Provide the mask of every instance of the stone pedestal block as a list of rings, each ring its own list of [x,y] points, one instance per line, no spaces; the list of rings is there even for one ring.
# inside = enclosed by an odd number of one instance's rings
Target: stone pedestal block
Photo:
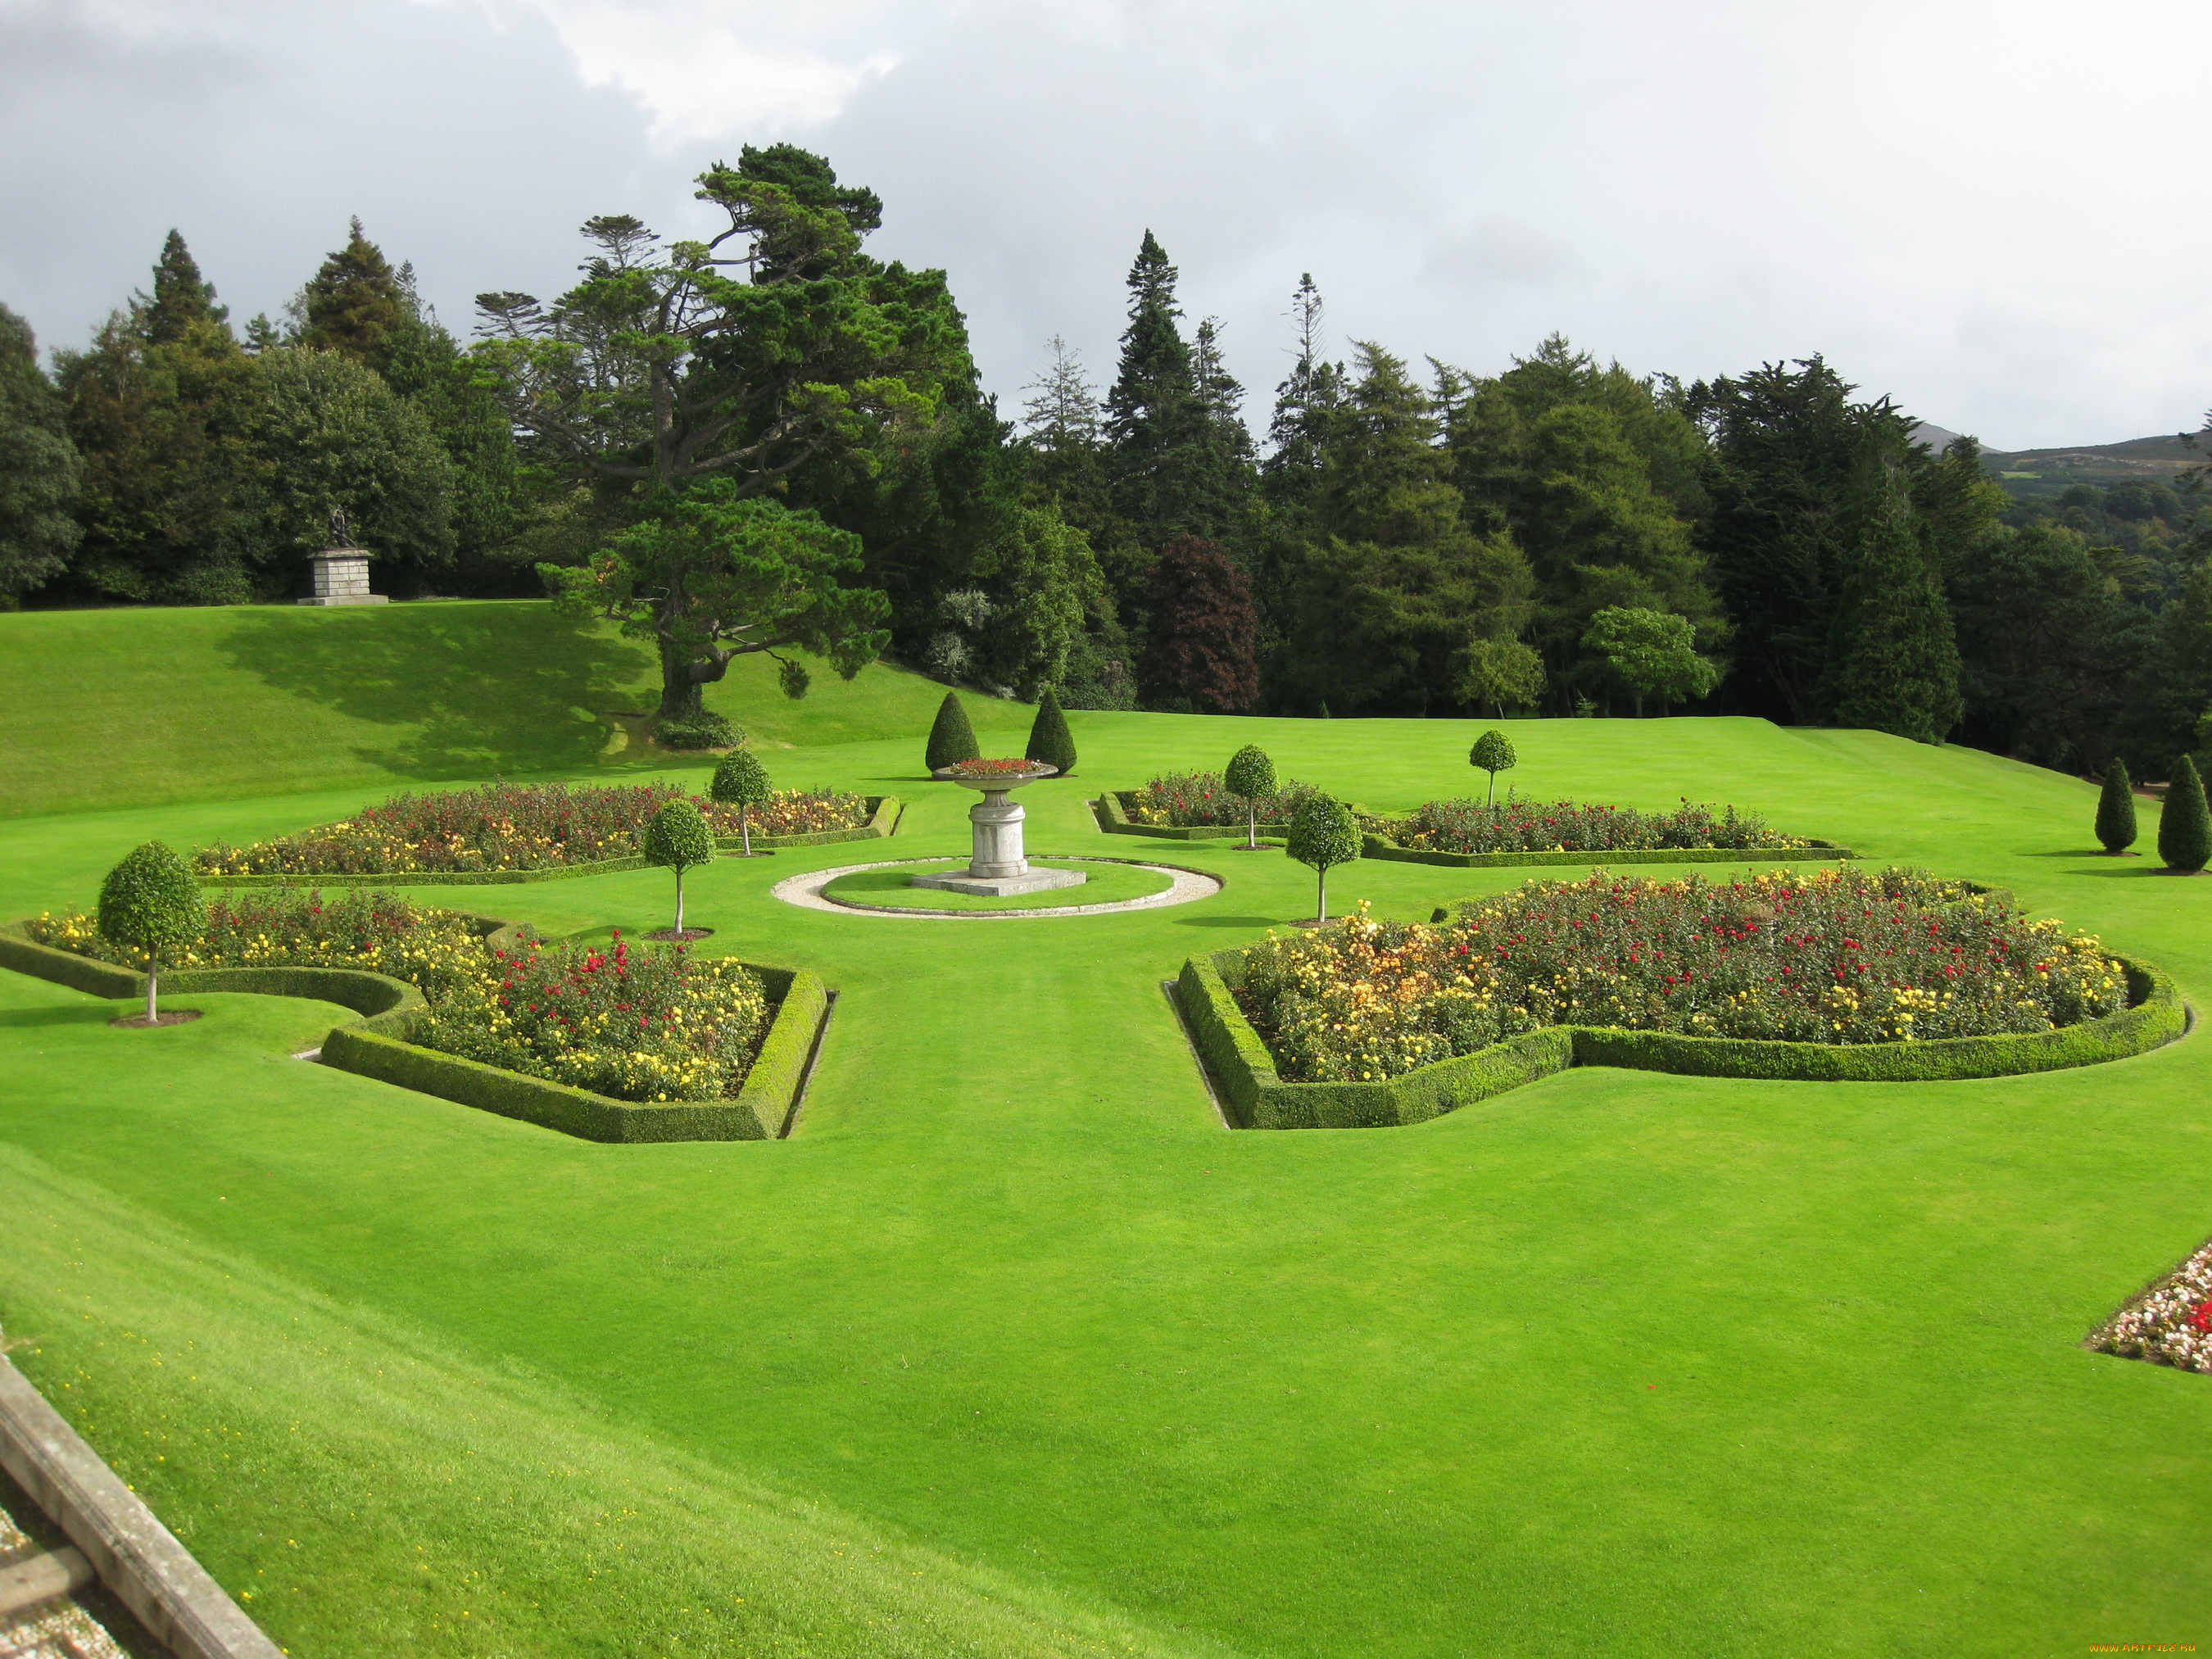
[[[299,599],[296,603],[310,605],[381,605],[388,602],[387,597],[370,592],[368,568],[369,555],[358,548],[330,549],[312,556],[313,590],[311,596]]]
[[[909,885],[978,896],[998,896],[1049,890],[1086,884],[1087,875],[1079,872],[1029,867],[1021,874],[994,878],[978,877],[960,870],[943,874],[918,875],[910,878]]]

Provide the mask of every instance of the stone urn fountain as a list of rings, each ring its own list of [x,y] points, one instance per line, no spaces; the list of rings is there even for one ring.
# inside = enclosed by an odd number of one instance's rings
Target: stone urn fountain
[[[910,885],[989,896],[1024,894],[1083,884],[1088,878],[1079,872],[1030,868],[1024,851],[1024,808],[1008,799],[1014,788],[1055,774],[1058,769],[1041,762],[970,761],[933,770],[933,777],[981,791],[982,799],[969,810],[972,834],[970,865],[964,870],[911,877]]]

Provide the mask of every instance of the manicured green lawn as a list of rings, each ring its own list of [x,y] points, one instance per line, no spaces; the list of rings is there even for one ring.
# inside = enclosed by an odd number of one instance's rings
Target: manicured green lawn
[[[836,878],[823,888],[824,896],[855,903],[902,908],[985,911],[1066,908],[1126,902],[1168,890],[1175,878],[1148,870],[1115,863],[1034,857],[1030,861],[1035,868],[1073,871],[1086,877],[1079,886],[1024,894],[988,896],[915,887],[910,881],[915,873],[942,873],[960,868],[957,862],[856,872]]]
[[[2095,1642],[2212,1642],[2212,1380],[2082,1352],[2084,1333],[2212,1231],[2212,1050],[2201,1037],[2093,1071],[1957,1085],[1785,1085],[1580,1069],[1413,1129],[1231,1133],[1219,1125],[1159,987],[1183,959],[1311,912],[1312,875],[1280,855],[1103,836],[1083,799],[1261,742],[1284,771],[1383,809],[1472,787],[1469,723],[1246,720],[1076,714],[1079,773],[1024,791],[1035,849],[1160,858],[1221,872],[1226,890],[1198,904],[1023,927],[804,912],[768,898],[775,880],[859,860],[851,844],[714,864],[686,882],[714,950],[817,969],[842,994],[795,1139],[785,1143],[600,1147],[288,1060],[319,1023],[304,1006],[207,997],[208,1018],[167,1032],[111,1031],[99,1004],[0,974],[0,1320],[42,1340],[19,1357],[229,1585],[297,1584],[252,1604],[295,1651],[329,1654],[1210,1651],[1258,1655],[2074,1653]],[[1732,720],[1515,723],[1524,793],[1757,805],[1776,827],[1989,883],[2167,967],[2194,1001],[2212,991],[2212,884],[2091,854],[2092,786],[1971,751]],[[81,902],[133,841],[276,834],[350,810],[359,789],[0,823],[0,910]],[[785,769],[911,803],[890,856],[962,852],[970,794],[923,783],[914,737],[800,750]],[[565,932],[662,925],[671,883],[652,871],[501,890],[410,890]],[[1522,873],[1362,861],[1331,873],[1332,912],[1363,898],[1400,915],[1516,884]],[[768,1604],[774,1627],[702,1623],[683,1642],[634,1609],[721,1586]],[[939,1627],[894,1629],[881,1559],[913,1550]],[[592,1520],[634,1512],[651,1563],[621,1560]]]

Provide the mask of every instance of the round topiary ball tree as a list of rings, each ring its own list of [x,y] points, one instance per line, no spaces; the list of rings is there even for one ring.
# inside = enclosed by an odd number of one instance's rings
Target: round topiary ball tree
[[[2185,754],[2174,765],[2164,802],[2158,839],[2159,855],[2167,868],[2179,873],[2200,873],[2212,858],[2212,818],[2208,817],[2207,801],[2203,782],[2192,759]]]
[[[684,935],[684,877],[687,869],[708,863],[714,857],[713,839],[704,816],[691,799],[681,797],[665,802],[648,822],[641,847],[641,854],[653,865],[674,870],[676,881],[675,936]]]
[[[744,855],[750,857],[749,811],[752,805],[765,804],[772,795],[772,785],[764,766],[750,749],[740,747],[722,758],[709,784],[709,798],[719,803],[738,806]]]
[[[1273,796],[1279,783],[1272,758],[1256,745],[1246,744],[1231,757],[1224,772],[1224,784],[1229,793],[1244,800],[1248,809],[1248,849],[1256,848],[1256,810],[1260,800]]]
[[[2138,836],[2137,814],[2130,780],[2124,761],[2115,757],[2105,773],[2095,820],[2095,834],[2108,854],[2119,855],[2131,847]]]
[[[1513,744],[1502,732],[1493,728],[1477,739],[1468,753],[1470,764],[1489,774],[1488,805],[1494,805],[1496,776],[1498,773],[1513,768],[1518,762]]]
[[[1316,923],[1327,921],[1326,895],[1327,871],[1332,866],[1353,861],[1360,856],[1361,846],[1358,827],[1348,805],[1332,798],[1319,796],[1308,799],[1298,809],[1290,829],[1286,849],[1290,858],[1315,868],[1318,877]]]
[[[935,718],[926,750],[926,766],[933,772],[962,761],[980,758],[980,748],[969,717],[956,693],[947,691]]]
[[[110,871],[102,884],[96,915],[98,932],[109,941],[146,952],[148,960],[145,1025],[158,1024],[157,989],[160,956],[164,948],[198,937],[205,928],[207,917],[197,877],[185,860],[165,843],[153,840],[137,848]]]
[[[1048,686],[1042,694],[1024,754],[1026,758],[1054,766],[1062,778],[1073,773],[1078,757],[1074,742],[1054,689]]]

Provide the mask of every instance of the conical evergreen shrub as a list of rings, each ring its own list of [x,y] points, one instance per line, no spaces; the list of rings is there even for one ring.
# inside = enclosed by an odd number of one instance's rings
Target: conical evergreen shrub
[[[1072,773],[1077,762],[1077,750],[1054,690],[1048,686],[1042,696],[1025,750],[1025,758],[1054,766],[1062,777]]]
[[[2095,835],[2108,854],[2118,855],[2131,847],[2138,837],[2139,830],[2131,782],[2124,761],[2115,757],[2105,774],[2095,821]]]
[[[963,761],[980,757],[981,751],[969,718],[956,693],[948,692],[941,703],[930,732],[926,754],[925,765],[931,772]]]
[[[2212,858],[2212,815],[2209,815],[2203,784],[2192,759],[2185,755],[2175,764],[2165,799],[2158,840],[2159,855],[2166,867],[2178,872],[2194,873],[2203,871]]]

